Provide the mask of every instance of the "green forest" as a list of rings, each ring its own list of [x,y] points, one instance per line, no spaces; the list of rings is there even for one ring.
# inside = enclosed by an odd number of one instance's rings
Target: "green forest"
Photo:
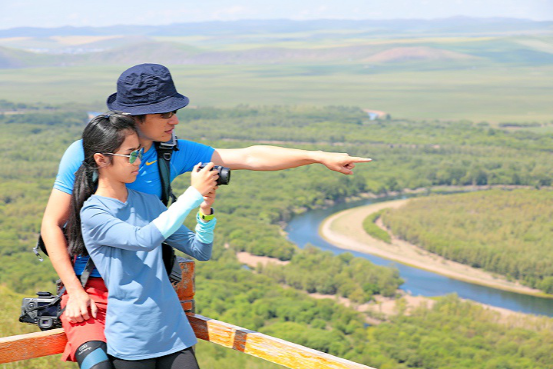
[[[531,287],[537,288],[553,294],[553,229],[551,223],[553,216],[553,190],[544,190],[518,189],[510,191],[499,190],[442,196],[432,196],[413,200],[400,209],[387,209],[382,216],[383,223],[397,236],[445,258],[506,276],[511,279],[520,281]]]
[[[522,319],[515,328],[479,305],[462,301],[455,296],[441,297],[433,308],[420,308],[410,315],[402,312],[379,325],[368,326],[363,315],[330,299],[316,300],[308,296],[308,292],[333,293],[359,303],[371,301],[377,294],[393,297],[402,282],[395,268],[378,267],[347,253],[337,256],[309,247],[300,250],[283,236],[282,226],[296,214],[367,193],[382,195],[395,191],[436,186],[483,185],[522,185],[538,188],[551,185],[553,163],[550,159],[553,135],[491,127],[487,123],[396,120],[392,119],[371,121],[361,109],[343,106],[318,107],[302,106],[239,106],[228,109],[204,108],[179,110],[178,136],[222,148],[269,144],[313,150],[337,151],[372,158],[374,162],[358,165],[353,176],[344,176],[317,165],[276,172],[234,171],[230,185],[219,188],[216,204],[218,223],[213,261],[197,262],[196,289],[197,313],[255,330],[378,368],[546,368],[553,360],[553,339],[550,318],[543,318],[539,321]],[[21,298],[42,290],[53,290],[56,276],[48,260],[40,263],[32,253],[43,211],[55,177],[59,160],[67,146],[79,137],[88,119],[86,113],[65,107],[11,107],[12,114],[0,115],[0,147],[2,158],[0,202],[0,296],[1,331],[3,336],[30,332],[33,328],[17,322]],[[272,368],[277,366],[202,342],[197,349],[200,365],[210,368]],[[238,250],[290,261],[287,265],[245,269],[235,258]],[[5,364],[2,368],[72,367],[55,356],[21,363]],[[175,192],[183,191],[190,183],[186,177],[174,181]]]

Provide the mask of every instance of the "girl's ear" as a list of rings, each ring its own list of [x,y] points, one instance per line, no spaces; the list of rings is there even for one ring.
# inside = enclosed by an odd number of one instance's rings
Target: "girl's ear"
[[[94,155],[94,159],[98,167],[104,167],[109,165],[109,159],[105,156],[100,153],[95,153]]]

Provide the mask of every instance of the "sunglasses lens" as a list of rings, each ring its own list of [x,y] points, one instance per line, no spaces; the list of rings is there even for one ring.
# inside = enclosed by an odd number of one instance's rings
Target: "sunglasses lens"
[[[161,113],[160,116],[164,119],[169,119],[173,117],[177,112],[178,111],[171,111],[173,112]]]
[[[133,164],[136,160],[137,158],[140,159],[142,158],[142,149],[138,149],[140,150],[136,150],[130,153],[129,160],[130,164]]]

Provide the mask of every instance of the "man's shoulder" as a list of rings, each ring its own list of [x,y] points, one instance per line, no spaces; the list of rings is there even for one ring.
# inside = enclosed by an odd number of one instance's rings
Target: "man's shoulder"
[[[177,139],[177,148],[186,147],[210,147],[206,145],[201,143],[189,140],[181,139]]]
[[[66,151],[69,152],[69,151],[71,152],[80,151],[84,153],[83,145],[82,144],[82,139],[81,139],[74,141],[67,149]]]
[[[214,150],[212,147],[205,144],[193,141],[178,139],[177,142],[178,143],[176,152],[175,150],[172,156],[181,157],[181,156],[200,155],[211,154]]]
[[[56,179],[54,184],[54,188],[68,194],[72,193],[75,175],[75,173],[82,163],[84,156],[84,150],[82,146],[82,140],[77,140],[70,145],[66,150],[60,162]]]
[[[65,152],[62,160],[68,161],[71,162],[79,162],[79,167],[84,158],[84,151],[82,143],[82,139],[79,140],[75,141],[67,148]]]

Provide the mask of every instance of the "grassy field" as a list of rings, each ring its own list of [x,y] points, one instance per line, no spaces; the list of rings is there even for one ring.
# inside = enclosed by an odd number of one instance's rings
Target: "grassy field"
[[[421,31],[420,25],[405,25],[385,31],[377,24],[366,24],[361,27],[301,29],[281,24],[278,28],[258,28],[255,33],[239,27],[223,34],[210,32],[207,28],[200,32],[187,33],[183,28],[166,35],[150,36],[130,36],[114,35],[92,36],[12,37],[0,38],[0,80],[0,99],[18,102],[61,104],[68,103],[86,104],[90,109],[104,110],[106,97],[115,91],[116,79],[123,70],[137,63],[154,62],[169,66],[181,92],[190,97],[191,105],[202,106],[233,107],[241,104],[256,105],[346,105],[387,112],[394,118],[486,121],[492,123],[519,122],[553,123],[553,32],[543,24],[531,32],[513,28],[510,32],[490,31],[486,27],[465,29],[459,25],[454,31],[430,26]],[[2,51],[13,58],[21,68],[2,69]],[[66,47],[88,48],[88,53],[58,53]],[[48,48],[52,53],[30,53],[23,50]],[[531,129],[550,131],[547,124]]]
[[[553,118],[553,89],[553,66],[515,67],[479,67],[472,69],[431,70],[428,63],[419,63],[406,68],[402,66],[365,66],[357,64],[329,65],[268,65],[170,66],[179,90],[191,98],[191,105],[231,107],[241,104],[260,105],[347,105],[388,112],[395,118],[406,117],[414,119],[466,119],[476,121],[503,122],[550,122]],[[0,98],[17,102],[39,102],[55,104],[70,103],[86,104],[97,110],[104,110],[106,97],[115,91],[115,81],[126,66],[81,67],[36,68],[0,70]]]

